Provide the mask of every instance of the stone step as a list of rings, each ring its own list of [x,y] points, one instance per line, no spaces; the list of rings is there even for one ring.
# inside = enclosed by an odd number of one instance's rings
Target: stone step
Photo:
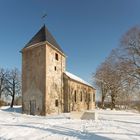
[[[73,111],[70,113],[70,117],[71,119],[75,119],[88,120],[97,120],[98,119],[98,115],[97,111],[85,111],[79,112]]]

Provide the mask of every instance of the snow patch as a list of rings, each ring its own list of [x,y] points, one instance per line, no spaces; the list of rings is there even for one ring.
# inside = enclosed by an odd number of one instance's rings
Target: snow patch
[[[71,73],[66,71],[65,74],[70,78],[74,80],[89,86],[92,87],[93,87],[93,86],[79,77]]]

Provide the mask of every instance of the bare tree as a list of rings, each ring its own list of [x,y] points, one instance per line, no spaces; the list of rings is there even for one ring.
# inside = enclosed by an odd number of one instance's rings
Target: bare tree
[[[124,89],[128,89],[129,88],[130,80],[131,82],[130,78],[124,70],[124,68],[126,68],[123,64],[117,56],[116,58],[116,52],[114,49],[110,54],[108,58],[104,61],[97,70],[95,75],[96,79],[96,85],[99,87],[102,94],[102,106],[103,108],[104,101],[106,96],[109,95],[111,98],[111,109],[115,108],[115,105],[118,98],[121,97],[121,94]]]
[[[121,42],[121,46],[117,48],[118,52],[117,51],[117,56],[119,59],[122,71],[126,73],[129,78],[128,84],[129,86],[129,94],[131,91],[131,94],[135,94],[134,92],[138,90],[139,90],[140,86],[140,26],[136,26],[132,28],[122,36]],[[128,94],[128,91],[127,92]],[[132,101],[132,98],[131,99]]]
[[[7,75],[7,71],[6,71],[2,68],[0,68],[0,100],[3,92],[4,93],[5,88],[6,84],[5,82],[5,78]]]
[[[101,93],[101,107],[104,108],[104,102],[108,92],[107,82],[107,78],[106,71],[107,73],[106,68],[106,64],[104,63],[102,63],[98,68],[95,74],[93,74],[93,80],[94,80],[97,87]]]
[[[132,28],[126,33],[125,33],[123,37],[122,37],[120,50],[123,50],[124,53],[120,55],[120,57],[123,61],[129,65],[129,69],[127,70],[131,76],[135,77],[138,80],[140,80],[140,27],[138,26],[136,26]]]
[[[16,67],[15,69],[14,69],[10,71],[8,76],[6,80],[6,90],[8,91],[7,94],[8,95],[12,97],[10,98],[12,98],[10,107],[12,108],[14,104],[15,96],[21,93],[21,78],[20,80],[21,76],[20,78],[20,73]]]
[[[125,102],[132,100],[132,96],[137,89],[139,89],[140,85],[140,27],[136,26],[128,31],[129,32],[125,33],[121,40],[121,46],[114,49],[108,57],[98,68],[94,76],[96,84],[99,88],[102,94],[102,107],[106,96],[107,95],[109,94],[111,98],[111,109],[115,108],[116,101],[120,102],[121,100],[123,103],[125,98]]]
[[[126,69],[129,69],[129,65],[125,62],[120,60],[116,55],[116,50],[113,50],[108,58],[109,68],[108,66],[110,73],[109,75],[110,79],[110,92],[111,90],[110,94],[112,102],[111,107],[112,110],[115,107],[116,101],[119,97],[120,100],[123,96],[122,94],[126,95],[127,97],[128,95],[129,94],[124,94],[124,92],[127,93],[125,92],[131,91],[132,87],[134,83],[134,81],[131,77],[126,71]]]

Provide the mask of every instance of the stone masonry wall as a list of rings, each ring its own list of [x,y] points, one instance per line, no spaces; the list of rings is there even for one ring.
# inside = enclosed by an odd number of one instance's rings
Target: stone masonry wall
[[[45,49],[46,50],[45,46],[36,46],[38,47],[33,46],[32,48],[27,48],[23,49],[22,54],[22,97],[23,95],[22,101],[23,113],[29,114],[34,113],[37,115],[44,115],[45,113],[45,92],[45,76],[46,62],[45,57],[46,53]]]
[[[50,45],[46,45],[46,113],[58,113],[63,112],[64,108],[63,107],[63,77],[63,73],[65,70],[65,57],[58,51],[51,46]],[[56,60],[56,53],[58,56],[58,60]]]
[[[64,90],[65,98],[65,106],[66,104],[65,110],[66,112],[75,111],[90,110],[95,109],[95,90],[92,88],[88,86],[73,80],[69,78],[65,75],[64,84],[65,84],[64,88],[65,92]]]

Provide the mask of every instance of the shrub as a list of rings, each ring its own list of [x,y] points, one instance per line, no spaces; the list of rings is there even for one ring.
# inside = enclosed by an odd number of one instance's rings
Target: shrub
[[[2,100],[0,100],[0,107],[3,106],[7,105],[6,104],[6,102]]]

